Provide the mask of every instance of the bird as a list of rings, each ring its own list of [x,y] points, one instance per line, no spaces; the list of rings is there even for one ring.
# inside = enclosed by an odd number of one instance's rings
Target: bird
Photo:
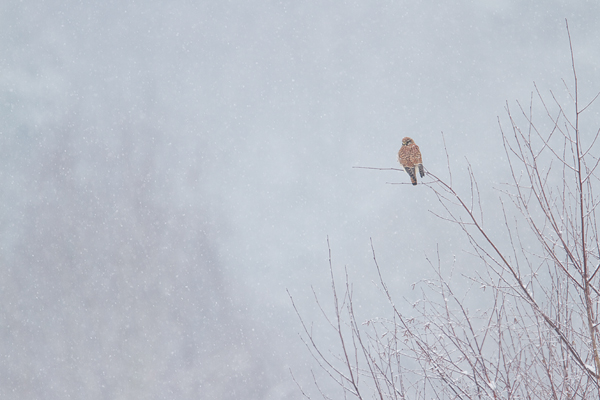
[[[411,179],[412,185],[417,185],[416,167],[418,167],[421,178],[424,177],[425,173],[422,161],[421,153],[418,146],[415,144],[413,139],[409,137],[404,137],[402,140],[402,145],[398,153],[398,161],[409,175]]]

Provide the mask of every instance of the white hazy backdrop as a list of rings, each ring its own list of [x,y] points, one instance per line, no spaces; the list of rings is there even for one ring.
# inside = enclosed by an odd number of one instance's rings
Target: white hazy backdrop
[[[329,236],[335,273],[342,284],[345,267],[353,284],[358,319],[385,317],[389,312],[376,284],[370,245],[372,239],[382,271],[395,298],[419,298],[411,284],[431,274],[426,257],[437,259],[438,249],[443,271],[468,274],[482,268],[456,227],[434,216],[442,210],[428,187],[390,184],[410,181],[404,172],[356,169],[352,166],[397,167],[396,155],[403,136],[411,136],[420,147],[426,168],[440,177],[448,178],[444,134],[455,186],[469,191],[467,162],[472,166],[493,226],[499,186],[509,177],[497,119],[506,122],[505,106],[528,105],[534,81],[542,93],[564,98],[573,80],[565,18],[572,36],[582,99],[590,99],[600,87],[600,3],[596,1],[337,1],[77,0],[5,0],[0,3],[0,393],[2,399],[301,399],[289,370],[306,391],[314,393],[312,370],[328,391],[335,387],[312,360],[297,334],[302,330],[286,290],[291,294],[305,320],[321,333],[323,348],[337,351],[313,298],[313,289],[326,309],[331,304],[327,240]],[[584,140],[600,126],[600,116],[592,111],[582,133]]]

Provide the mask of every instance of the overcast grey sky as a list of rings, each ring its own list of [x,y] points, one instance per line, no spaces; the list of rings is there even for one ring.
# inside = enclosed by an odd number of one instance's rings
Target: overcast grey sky
[[[395,293],[412,297],[411,284],[427,274],[426,256],[440,250],[442,260],[449,263],[457,256],[459,270],[471,271],[478,266],[461,250],[464,243],[455,229],[430,213],[439,207],[433,193],[424,186],[387,184],[409,181],[405,173],[351,168],[355,166],[398,167],[396,156],[403,136],[411,136],[421,149],[426,168],[439,176],[447,177],[443,130],[457,187],[467,183],[466,160],[470,161],[490,203],[498,196],[491,189],[507,178],[497,116],[504,118],[506,101],[528,103],[534,80],[541,91],[566,98],[563,82],[573,83],[565,17],[569,22],[583,98],[591,98],[598,90],[600,7],[597,1],[253,1],[6,1],[0,4],[0,176],[2,183],[0,282],[2,302],[0,393],[3,398],[116,398],[297,399],[301,397],[287,370],[291,367],[302,386],[311,387],[310,368],[315,368],[298,337],[300,328],[287,294],[288,289],[308,321],[319,321],[310,288],[328,299],[327,235],[330,239],[335,272],[348,268],[364,318],[384,313],[384,301],[370,282],[374,275],[369,242],[372,238],[382,269]],[[591,114],[586,126],[598,127],[598,114]]]

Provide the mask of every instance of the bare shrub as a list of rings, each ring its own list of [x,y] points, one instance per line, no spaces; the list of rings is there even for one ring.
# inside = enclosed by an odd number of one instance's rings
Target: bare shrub
[[[333,315],[318,304],[338,339],[338,353],[322,349],[294,305],[303,326],[305,343],[320,367],[343,388],[345,397],[391,399],[522,399],[583,399],[600,397],[598,316],[600,300],[600,242],[596,211],[600,198],[593,193],[600,188],[597,170],[600,159],[592,151],[600,133],[583,135],[579,125],[597,96],[585,103],[580,100],[573,50],[571,46],[573,80],[568,104],[564,104],[552,92],[546,97],[535,87],[528,108],[518,103],[515,111],[506,106],[508,125],[499,124],[512,180],[502,189],[501,209],[508,245],[499,239],[484,225],[479,186],[469,165],[470,190],[465,196],[454,187],[449,164],[449,179],[445,181],[428,171],[432,181],[427,184],[446,212],[438,216],[462,231],[470,243],[472,253],[486,266],[469,278],[473,288],[485,288],[485,307],[472,312],[466,305],[464,293],[457,294],[442,273],[444,267],[439,256],[429,262],[438,278],[422,284],[422,300],[412,306],[417,315],[409,318],[402,313],[387,287],[372,246],[374,263],[382,290],[391,305],[390,317],[359,322],[355,317],[351,283],[346,273],[344,291],[337,290],[330,257],[330,265],[333,299]],[[542,120],[533,119],[540,112]]]

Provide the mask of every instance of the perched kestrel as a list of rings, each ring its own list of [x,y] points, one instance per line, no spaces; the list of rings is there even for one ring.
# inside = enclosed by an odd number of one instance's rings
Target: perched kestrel
[[[398,160],[405,170],[409,175],[411,179],[412,185],[417,185],[416,170],[415,168],[418,167],[421,178],[425,176],[421,153],[418,146],[414,143],[413,139],[405,136],[402,140],[402,146],[398,153]]]

